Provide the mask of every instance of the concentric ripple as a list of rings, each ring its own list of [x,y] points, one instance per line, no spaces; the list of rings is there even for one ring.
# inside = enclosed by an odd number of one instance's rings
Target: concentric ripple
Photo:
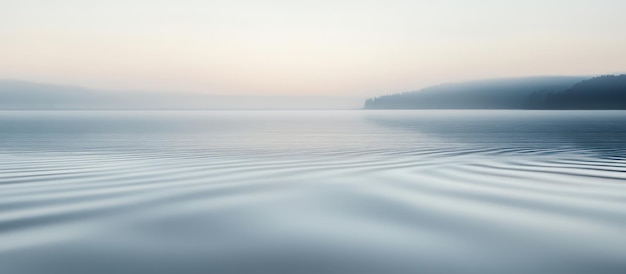
[[[626,112],[458,111],[304,111],[58,112],[17,111],[0,114],[0,273],[462,273],[625,273],[626,267]]]

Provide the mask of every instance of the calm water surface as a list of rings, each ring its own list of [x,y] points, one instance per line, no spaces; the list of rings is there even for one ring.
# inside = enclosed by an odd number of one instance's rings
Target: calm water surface
[[[133,273],[525,273],[626,273],[626,111],[189,111],[141,112],[137,111],[0,111],[0,274],[58,273]]]

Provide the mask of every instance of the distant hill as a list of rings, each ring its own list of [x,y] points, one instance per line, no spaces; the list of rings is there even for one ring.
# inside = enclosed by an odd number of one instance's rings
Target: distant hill
[[[114,109],[227,109],[357,109],[362,98],[317,96],[271,96],[221,95],[198,93],[172,92],[132,92],[99,90],[73,86],[46,84],[16,80],[0,80],[0,110],[91,110]]]
[[[482,80],[469,82],[444,84],[430,87],[415,91],[388,95],[368,99],[363,106],[367,109],[521,109],[528,108],[530,97],[537,98],[568,89],[588,77],[568,76],[560,76],[558,77],[537,77],[515,78]]]
[[[537,92],[530,95],[527,104],[527,108],[536,109],[626,109],[626,75],[606,75],[582,81],[576,84],[570,88],[559,92],[545,93]]]
[[[36,83],[16,80],[2,80],[0,83],[0,109],[56,109],[70,107],[90,106],[103,105],[110,102],[113,98],[106,96],[101,92],[85,88],[70,86],[56,85]]]

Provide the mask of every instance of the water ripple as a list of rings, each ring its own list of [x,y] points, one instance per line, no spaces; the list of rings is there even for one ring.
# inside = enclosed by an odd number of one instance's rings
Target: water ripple
[[[276,121],[285,113],[255,117],[251,113],[197,114],[187,122],[184,115],[144,114],[155,128],[127,125],[118,113],[105,122],[106,114],[91,113],[87,118],[58,114],[48,122],[58,125],[53,133],[1,132],[0,151],[0,273],[408,273],[624,273],[626,263],[626,152],[595,139],[585,143],[578,137],[572,142],[549,135],[550,145],[533,139],[544,132],[535,127],[526,132],[512,131],[505,126],[519,120],[528,123],[527,115],[498,124],[500,131],[488,123],[472,132],[472,127],[458,127],[459,117],[448,117],[429,129],[421,116],[340,112],[338,118],[324,126],[315,114],[293,114],[296,118]],[[103,128],[113,122],[117,131],[114,135],[98,127],[82,127],[79,122],[92,122],[90,118],[98,117]],[[210,129],[226,116],[232,124],[217,131]],[[170,131],[161,127],[185,122],[193,124]],[[0,116],[0,125],[21,115]],[[602,119],[618,119],[622,114],[610,114]],[[549,116],[550,126],[558,117]],[[564,131],[572,131],[570,122]]]

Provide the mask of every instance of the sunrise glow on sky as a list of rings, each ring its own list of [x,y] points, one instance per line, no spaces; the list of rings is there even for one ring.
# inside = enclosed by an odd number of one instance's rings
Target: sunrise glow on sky
[[[548,0],[504,1],[488,0],[470,1],[452,0],[438,1],[398,0],[394,1],[334,0],[299,1],[289,0],[256,1],[248,0],[210,1],[136,0],[79,1],[73,0],[0,0],[0,79],[14,79],[86,86],[101,89],[157,91],[183,91],[221,94],[278,95],[366,96],[414,89],[443,82],[485,78],[539,75],[592,75],[624,72],[626,68],[626,0]]]

